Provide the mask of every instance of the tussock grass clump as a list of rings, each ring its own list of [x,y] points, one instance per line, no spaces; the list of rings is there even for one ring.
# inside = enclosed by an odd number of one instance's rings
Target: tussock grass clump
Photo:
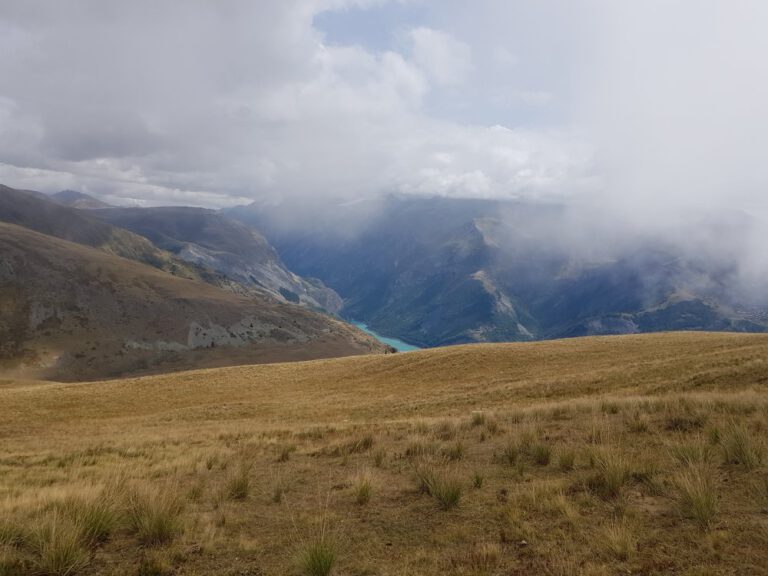
[[[83,543],[89,547],[106,541],[115,530],[120,522],[121,518],[112,495],[105,491],[98,494],[94,494],[87,497],[69,498],[57,506],[61,511],[63,515],[71,519],[80,530]]]
[[[305,576],[329,576],[332,572],[337,560],[337,547],[334,541],[324,534],[317,539],[305,544],[299,554],[298,560],[298,564],[301,571]]]
[[[556,483],[545,481],[540,482],[534,482],[525,485],[526,487],[516,495],[515,499],[518,505],[523,509],[540,513],[555,513],[560,514],[563,510],[564,505],[570,505],[562,491],[562,488]]]
[[[509,440],[502,449],[501,456],[503,462],[509,465],[515,465],[520,457],[520,450],[518,445],[513,441]]]
[[[645,494],[660,496],[666,494],[667,489],[660,475],[660,470],[658,460],[656,456],[649,458],[642,458],[637,463],[633,463],[630,473],[630,477],[631,481],[641,485]]]
[[[666,415],[664,428],[668,431],[687,432],[701,429],[707,424],[707,413],[699,403],[687,397],[680,397],[665,402],[663,407]]]
[[[623,561],[627,561],[631,559],[635,553],[637,546],[637,540],[633,531],[626,521],[614,521],[602,530],[602,541],[607,552],[618,560]]]
[[[375,450],[373,456],[374,464],[377,468],[381,468],[383,465],[386,457],[387,451],[382,448]]]
[[[711,450],[710,446],[700,443],[692,443],[688,444],[676,444],[671,447],[669,451],[673,459],[684,466],[689,466],[708,462],[711,458]]]
[[[359,474],[355,480],[353,489],[356,503],[361,506],[365,505],[370,501],[373,490],[373,480],[370,472],[364,471]]]
[[[499,423],[494,419],[488,418],[485,424],[485,429],[490,435],[494,435],[498,434],[501,430]]]
[[[475,427],[484,426],[487,421],[487,415],[483,412],[473,412],[470,418],[470,426]]]
[[[595,473],[587,479],[587,487],[601,496],[605,498],[616,498],[620,493],[621,489],[630,477],[631,471],[627,457],[616,449],[606,449],[592,454],[592,463],[595,469]]]
[[[444,420],[436,425],[433,431],[433,435],[440,440],[447,441],[455,439],[458,433],[459,428],[455,421],[451,420]]]
[[[202,498],[205,488],[205,484],[201,481],[196,481],[190,488],[187,495],[190,501],[195,502],[199,502]]]
[[[536,435],[532,429],[524,429],[519,435],[517,443],[518,449],[520,454],[524,456],[529,456],[533,445],[536,440]]]
[[[474,488],[478,489],[482,488],[483,484],[484,484],[485,476],[479,471],[475,471],[473,474],[473,484]]]
[[[717,484],[714,469],[706,465],[699,464],[687,467],[676,476],[674,484],[676,489],[676,498],[680,511],[684,517],[694,519],[702,529],[708,530],[713,523],[718,511]]]
[[[621,411],[621,407],[618,402],[605,400],[601,402],[600,407],[601,411],[607,414],[617,414]]]
[[[373,435],[369,433],[352,440],[343,445],[342,449],[342,453],[349,454],[353,454],[365,452],[371,449],[376,441]]]
[[[206,457],[206,458],[204,463],[207,470],[211,471],[218,462],[218,454],[211,454]]]
[[[430,424],[426,421],[422,419],[419,419],[412,421],[411,426],[412,430],[411,431],[415,434],[424,436],[431,435],[431,428]]]
[[[181,519],[181,514],[183,510],[183,502],[178,495],[178,491],[172,486],[167,486],[163,489],[146,487],[134,490],[128,495],[127,502],[129,527],[141,543],[151,546],[165,544],[171,541],[182,530]]]
[[[7,520],[0,525],[0,546],[10,546],[25,550],[29,554],[34,573],[58,576],[73,574],[87,566],[90,560],[90,549],[107,540],[117,529],[121,521],[121,516],[118,510],[118,495],[113,485],[109,488],[93,491],[44,504],[36,511],[30,530]],[[25,572],[12,570],[11,574],[20,574]]]
[[[625,425],[628,431],[637,434],[648,432],[650,424],[648,417],[638,409],[634,409],[625,419]]]
[[[706,434],[707,440],[710,445],[715,446],[719,444],[721,440],[721,432],[719,428],[715,426],[711,426],[707,428]]]
[[[502,544],[519,544],[523,542],[530,543],[534,535],[534,529],[526,519],[525,515],[519,507],[506,506],[499,512],[499,539]]]
[[[607,441],[608,435],[608,426],[604,419],[596,417],[594,417],[591,422],[587,434],[588,443],[597,445],[599,444],[603,444]]]
[[[550,512],[556,512],[568,521],[571,526],[577,526],[580,517],[577,509],[562,490],[558,488],[555,492],[553,496],[549,498],[549,508]]]
[[[7,546],[14,547],[22,545],[27,536],[26,531],[23,526],[10,518],[2,518],[0,521],[0,546]]]
[[[406,457],[411,458],[420,458],[437,454],[439,447],[437,443],[423,440],[420,438],[409,443],[405,452]]]
[[[417,486],[420,493],[429,494],[433,485],[436,483],[437,473],[437,466],[433,461],[426,459],[422,459],[414,464],[414,470]]]
[[[464,458],[465,450],[465,446],[461,440],[457,440],[452,444],[448,447],[443,450],[444,456],[450,460],[460,460]]]
[[[759,466],[762,460],[762,447],[754,440],[745,426],[732,421],[722,433],[721,444],[723,459],[726,464],[738,465],[748,471],[753,470]]]
[[[439,475],[435,480],[430,489],[430,495],[435,498],[443,510],[448,510],[456,507],[459,503],[462,495],[463,489],[461,481],[457,478],[451,475]]]
[[[672,416],[667,419],[665,427],[667,431],[672,431],[687,432],[700,429],[706,424],[706,417],[702,415],[680,415],[678,416]]]
[[[55,576],[69,576],[85,568],[89,562],[89,553],[86,547],[84,535],[84,527],[73,520],[66,517],[59,511],[54,509],[51,514],[41,519],[31,535],[28,543],[33,556],[34,573]]]
[[[463,487],[461,482],[457,476],[438,469],[433,462],[424,461],[419,463],[415,466],[415,470],[418,486],[420,491],[433,497],[438,503],[442,509],[448,510],[458,505],[463,491]]]
[[[287,489],[287,485],[281,476],[276,470],[272,470],[270,483],[271,487],[271,493],[270,498],[273,503],[277,504],[281,503]]]
[[[548,443],[537,441],[532,431],[525,431],[516,439],[509,439],[503,447],[500,454],[501,461],[507,465],[518,466],[519,471],[524,466],[523,459],[529,460],[535,464],[541,466],[546,466],[550,463],[552,455],[552,448]]]
[[[235,472],[231,473],[227,479],[225,489],[226,497],[231,500],[242,501],[248,498],[251,486],[250,475],[251,466],[246,463],[242,463]]]

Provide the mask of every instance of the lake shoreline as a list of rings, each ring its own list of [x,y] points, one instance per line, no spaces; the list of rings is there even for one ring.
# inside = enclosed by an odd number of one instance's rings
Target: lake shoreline
[[[420,347],[410,344],[400,339],[384,336],[370,329],[366,323],[352,320],[349,320],[350,323],[370,335],[374,337],[381,342],[394,348],[399,352],[406,352],[420,350]]]

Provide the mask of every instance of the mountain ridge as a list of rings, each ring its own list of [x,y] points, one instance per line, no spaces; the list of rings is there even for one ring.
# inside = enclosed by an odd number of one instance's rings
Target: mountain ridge
[[[291,216],[292,207],[259,203],[227,210],[227,214],[259,227],[289,266],[300,274],[317,276],[345,298],[344,316],[366,322],[374,330],[424,347],[482,341],[519,341],[591,335],[677,330],[767,331],[768,324],[758,305],[751,314],[734,289],[739,280],[733,263],[725,259],[709,260],[693,251],[684,253],[676,246],[653,239],[638,239],[636,247],[611,250],[609,245],[582,256],[560,232],[569,228],[569,215],[562,205],[515,201],[475,200],[389,195],[366,207],[341,205],[317,209],[324,217]],[[354,232],[338,233],[351,221]]]
[[[111,205],[92,196],[75,190],[64,190],[50,195],[49,198],[62,205],[78,209],[92,209],[109,208]]]
[[[0,251],[4,256],[0,273],[0,283],[3,307],[0,311],[0,359],[6,374],[26,374],[38,378],[78,380],[137,372],[150,372],[200,366],[385,351],[385,347],[348,324],[298,306],[282,303],[267,297],[241,296],[197,280],[177,277],[141,263],[120,258],[86,246],[55,238],[12,224],[0,223]]]
[[[189,207],[113,208],[92,210],[94,217],[147,238],[157,246],[169,252],[182,261],[211,269],[232,279],[245,286],[253,286],[267,291],[279,299],[335,313],[339,312],[342,306],[341,297],[320,282],[300,277],[286,268],[276,251],[258,231],[213,210]]]

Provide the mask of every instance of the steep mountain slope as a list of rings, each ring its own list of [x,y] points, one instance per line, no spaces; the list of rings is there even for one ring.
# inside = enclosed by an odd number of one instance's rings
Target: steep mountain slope
[[[214,281],[213,275],[173,258],[171,254],[154,246],[148,239],[90,216],[90,212],[79,210],[53,202],[50,198],[40,193],[18,190],[0,185],[0,222],[18,225],[54,237],[99,249],[104,252],[143,263],[185,278],[204,279]]]
[[[0,358],[5,373],[60,379],[88,379],[130,373],[238,363],[288,360],[385,351],[383,346],[347,324],[297,306],[280,303],[267,296],[250,295],[245,298],[202,282],[179,278],[152,267],[11,224],[0,224]]]
[[[512,202],[390,196],[368,210],[357,204],[316,211],[324,217],[298,218],[287,215],[296,208],[255,204],[227,212],[261,229],[290,268],[301,274],[319,277],[345,298],[345,316],[366,322],[372,329],[420,345],[430,346],[479,341],[514,341],[584,335],[673,330],[730,330],[765,331],[768,327],[765,314],[744,312],[750,308],[733,296],[734,270],[729,262],[714,262],[678,252],[674,246],[650,242],[604,256],[584,258],[558,237],[559,229],[568,225],[561,206]]]
[[[65,206],[80,209],[90,209],[109,208],[110,205],[94,197],[84,193],[72,190],[65,190],[51,195],[50,197],[53,201]]]
[[[0,185],[0,221],[19,225],[60,238],[100,249],[105,252],[141,262],[182,277],[200,280],[241,295],[258,295],[270,294],[280,300],[302,304],[334,313],[340,308],[341,302],[337,294],[323,285],[320,281],[303,279],[288,271],[262,236],[240,223],[228,219],[213,212],[194,208],[125,209],[103,210],[94,209],[82,210],[63,205],[48,196],[36,192],[16,190]],[[107,219],[114,219],[136,229],[136,233],[109,223]],[[65,197],[77,201],[86,195],[66,193]],[[198,238],[200,245],[189,241],[191,237]]]
[[[255,286],[269,292],[279,299],[329,311],[335,314],[341,307],[341,300],[337,294],[323,285],[320,281],[302,278],[289,271],[283,264],[275,251],[262,235],[242,223],[211,210],[185,207],[162,207],[158,208],[115,208],[92,211],[92,215],[116,226],[130,230],[149,239],[157,246],[173,254],[181,260],[209,268],[246,286]]]

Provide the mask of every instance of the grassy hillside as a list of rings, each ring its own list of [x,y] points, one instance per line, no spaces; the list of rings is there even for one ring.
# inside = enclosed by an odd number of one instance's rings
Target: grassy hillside
[[[36,192],[13,189],[0,184],[0,222],[17,225],[40,233],[98,249],[107,253],[140,262],[184,278],[205,279],[206,273],[180,260],[173,258],[171,254],[154,246],[148,239],[92,217],[86,212],[57,203],[51,198]]]
[[[72,384],[0,381],[0,574],[65,573],[73,565],[77,574],[327,574],[347,575],[530,574],[767,574],[768,482],[765,439],[768,426],[768,336],[696,333],[594,338],[524,344],[476,345],[399,354],[217,369],[113,381]]]
[[[337,312],[341,304],[337,294],[316,282],[303,279],[289,272],[278,259],[270,261],[271,256],[277,257],[272,247],[254,231],[249,241],[249,232],[243,225],[218,217],[213,211],[191,208],[127,209],[112,209],[92,197],[68,190],[50,197],[34,191],[17,190],[0,184],[0,223],[16,225],[50,236],[97,249],[103,252],[145,264],[179,277],[201,281],[242,296],[261,298],[268,294],[280,301],[286,300],[276,287],[259,282],[257,276],[277,274],[292,295],[292,287],[305,295],[305,304],[312,308],[323,308],[331,312]],[[237,267],[226,250],[237,244],[247,253],[267,252],[267,257],[262,270],[236,274]],[[197,234],[207,239],[206,246],[183,243],[175,238],[163,237],[163,227],[173,230],[177,227],[189,235]],[[111,223],[102,218],[109,216],[121,220],[120,214],[133,216],[138,221]],[[229,230],[230,225],[240,228],[239,233]]]
[[[177,277],[150,266],[0,221],[0,367],[0,376],[30,377],[43,379],[82,380],[212,366],[316,358],[385,351],[385,346],[350,325],[308,309],[279,302],[265,295],[241,296],[206,283]]]

